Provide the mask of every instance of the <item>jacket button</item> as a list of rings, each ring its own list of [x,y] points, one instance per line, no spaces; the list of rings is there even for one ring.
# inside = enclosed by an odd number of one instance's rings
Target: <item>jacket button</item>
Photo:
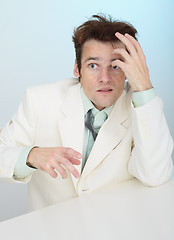
[[[88,191],[88,189],[82,189],[83,192]]]

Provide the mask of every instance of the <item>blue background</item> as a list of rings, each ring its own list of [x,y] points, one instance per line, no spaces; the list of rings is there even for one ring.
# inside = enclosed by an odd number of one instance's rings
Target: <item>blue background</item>
[[[174,99],[174,81],[173,77],[174,65],[173,57],[174,55],[174,1],[170,0],[161,1],[157,0],[134,1],[122,0],[123,1],[111,0],[104,1],[92,0],[82,1],[78,0],[74,1],[68,0],[61,1],[57,0],[0,0],[0,95],[0,127],[2,127],[11,117],[14,114],[27,86],[57,81],[66,78],[73,76],[73,68],[75,56],[72,40],[73,28],[87,20],[90,16],[101,12],[112,16],[117,19],[131,22],[137,29],[139,33],[138,38],[142,46],[146,56],[152,83],[158,94],[162,98],[164,105],[164,110],[172,136],[174,137],[174,109],[173,105]],[[2,220],[22,214],[26,212],[26,185],[11,185],[0,183],[1,196],[0,203],[0,220]]]

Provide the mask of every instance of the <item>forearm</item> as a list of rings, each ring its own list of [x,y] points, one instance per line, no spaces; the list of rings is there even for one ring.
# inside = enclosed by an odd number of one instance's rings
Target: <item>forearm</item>
[[[173,148],[173,142],[163,113],[162,104],[161,100],[157,96],[151,101],[142,107],[136,108],[132,107],[132,126],[134,142],[134,146],[130,160],[128,168],[130,173],[143,182],[144,184],[154,186],[159,185],[167,181],[170,177],[172,173],[172,161],[171,156]]]
[[[23,101],[20,104],[17,112],[16,113],[0,132],[0,177],[6,178],[6,179],[10,181],[14,181],[14,178],[19,179],[18,177],[16,178],[15,172],[15,168],[19,158],[23,150],[28,146],[32,146],[34,142],[34,130],[33,125],[34,121],[33,112],[33,105],[31,101],[30,95],[30,91],[26,91],[28,92],[24,95]],[[25,181],[24,176],[22,176],[20,181]],[[24,161],[25,163],[25,158]]]
[[[1,144],[0,149],[0,181],[7,182],[13,182],[17,181],[13,178],[15,166],[18,159],[23,149],[22,147],[11,147],[5,146]]]

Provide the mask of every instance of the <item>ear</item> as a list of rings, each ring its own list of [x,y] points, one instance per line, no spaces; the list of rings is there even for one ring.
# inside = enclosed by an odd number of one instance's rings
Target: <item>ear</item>
[[[75,60],[74,69],[73,73],[74,71],[74,76],[78,78],[80,77],[79,70],[78,69],[77,60]]]

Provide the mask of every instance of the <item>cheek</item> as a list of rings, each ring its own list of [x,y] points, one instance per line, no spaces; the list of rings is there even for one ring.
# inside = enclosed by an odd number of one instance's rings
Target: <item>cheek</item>
[[[90,81],[87,80],[89,79],[85,79],[85,81],[83,77],[81,80],[81,85],[86,95],[89,97],[88,95],[90,94],[91,90],[91,85]]]
[[[119,76],[120,78],[125,79],[126,78],[124,73],[120,68]]]
[[[114,80],[115,86],[119,88],[125,87],[124,86],[125,80],[126,78],[124,74],[120,74],[119,76],[117,75]]]
[[[95,84],[94,82],[95,82],[92,77],[83,73],[81,75],[81,81],[80,81],[83,88],[87,90],[88,90],[88,91],[93,89]]]
[[[83,87],[83,82],[82,78],[80,78],[80,82],[82,87]]]
[[[85,85],[85,81],[83,77],[82,78],[83,75],[81,73],[80,78],[80,82],[82,87],[86,86]]]

